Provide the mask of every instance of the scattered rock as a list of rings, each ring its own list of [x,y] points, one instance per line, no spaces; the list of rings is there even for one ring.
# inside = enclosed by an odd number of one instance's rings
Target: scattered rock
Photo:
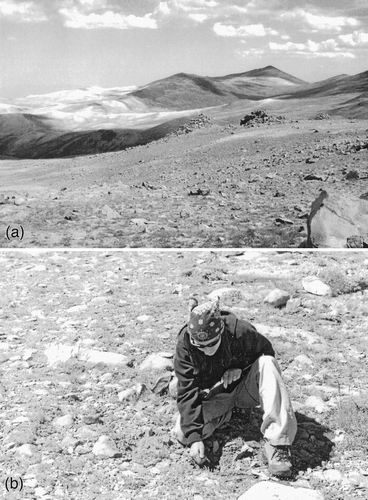
[[[120,364],[127,365],[130,360],[127,356],[122,354],[111,352],[105,352],[97,350],[88,349],[80,348],[78,354],[78,360],[93,363],[117,364],[118,365]]]
[[[207,196],[211,193],[210,189],[206,189],[198,188],[195,190],[190,190],[188,194],[192,196],[199,196],[197,195]]]
[[[323,496],[320,492],[306,488],[287,486],[269,481],[261,481],[253,486],[245,493],[238,498],[238,500],[253,500],[257,499],[268,500],[323,500]]]
[[[114,458],[121,457],[122,455],[117,448],[115,443],[110,437],[106,435],[101,435],[98,440],[93,447],[92,452],[95,456],[98,456],[102,458]]]
[[[101,413],[97,413],[93,412],[94,413],[89,413],[83,416],[83,422],[88,425],[92,425],[97,423],[101,423]]]
[[[361,236],[363,243],[363,247],[368,246],[368,201],[364,199],[359,199],[345,193],[341,193],[330,194],[323,190],[319,197],[312,203],[311,211],[307,221],[308,231],[307,247],[315,247],[348,248],[347,239],[353,236]]]
[[[306,365],[313,366],[313,361],[307,356],[303,354],[294,358],[293,363],[294,363],[302,365]]]
[[[47,358],[49,366],[54,367],[58,364],[67,361],[73,357],[77,355],[79,348],[78,346],[72,346],[60,344],[51,344],[44,352]]]
[[[92,363],[121,364],[127,364],[130,359],[126,356],[118,353],[108,352],[84,348],[80,348],[80,345],[73,346],[58,344],[53,344],[45,350],[44,353],[48,359],[49,366],[56,367],[59,363],[66,362],[72,358],[77,358],[78,360]]]
[[[345,177],[347,181],[348,180],[355,180],[360,178],[359,174],[356,170],[352,170],[348,172]]]
[[[153,317],[149,315],[141,315],[137,317],[137,321],[142,323],[153,319]]]
[[[314,180],[323,181],[323,178],[321,176],[314,174],[310,174],[306,175],[303,179],[304,180]],[[312,163],[310,162],[306,161],[308,162],[306,163]]]
[[[173,364],[172,360],[171,360],[166,357],[159,354],[151,354],[144,360],[140,366],[140,370],[172,370],[173,368]]]
[[[57,428],[70,427],[73,425],[74,421],[74,419],[72,415],[68,414],[65,415],[54,419],[53,424],[53,426]]]
[[[316,295],[322,296],[329,295],[332,293],[331,288],[317,277],[313,276],[308,276],[302,280],[302,284],[304,289],[310,293]]]
[[[17,448],[15,455],[20,458],[28,458],[33,457],[37,454],[37,450],[36,446],[28,443],[26,443]]]
[[[103,209],[102,207],[102,212],[106,217],[108,219],[114,219],[119,218],[121,217],[119,213],[115,210],[110,208],[108,205],[104,205]]]
[[[118,400],[121,402],[128,399],[133,396],[136,395],[136,390],[133,388],[128,388],[118,393]]]
[[[267,303],[276,308],[280,308],[286,305],[289,299],[290,299],[290,294],[287,292],[279,289],[275,289],[271,292],[270,292],[264,300],[265,303]]]
[[[321,397],[317,396],[310,396],[305,402],[306,406],[314,408],[318,413],[324,413],[329,410],[329,406],[325,403]]]
[[[275,223],[278,224],[285,224],[292,225],[295,223],[291,220],[283,217],[278,217],[275,219]]]

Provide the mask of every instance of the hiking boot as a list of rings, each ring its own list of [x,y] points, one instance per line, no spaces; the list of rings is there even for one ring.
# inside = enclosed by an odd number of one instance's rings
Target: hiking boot
[[[290,446],[275,446],[271,445],[268,441],[264,441],[264,445],[261,451],[261,459],[268,467],[269,472],[273,475],[285,477],[290,477],[292,473],[292,465],[290,461]]]

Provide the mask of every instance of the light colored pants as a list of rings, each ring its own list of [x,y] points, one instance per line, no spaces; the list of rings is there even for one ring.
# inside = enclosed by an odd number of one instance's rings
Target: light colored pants
[[[292,405],[277,362],[272,356],[261,356],[253,365],[249,372],[231,393],[220,393],[206,401],[202,401],[202,407],[204,423],[202,438],[206,439],[211,436],[216,429],[231,419],[233,407],[248,408],[260,405],[263,412],[263,421],[261,427],[261,431],[265,439],[275,446],[280,445],[291,445],[297,432],[297,424]],[[181,429],[179,415],[172,433],[182,444],[186,445],[186,439]]]

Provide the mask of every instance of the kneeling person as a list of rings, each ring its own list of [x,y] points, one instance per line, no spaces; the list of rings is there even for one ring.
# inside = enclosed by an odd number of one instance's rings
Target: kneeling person
[[[176,437],[182,444],[190,447],[190,456],[201,466],[205,461],[204,440],[211,436],[215,429],[231,419],[233,407],[248,408],[260,405],[263,412],[261,431],[264,437],[262,456],[271,474],[282,476],[291,476],[290,447],[296,434],[297,424],[288,393],[282,378],[280,369],[274,357],[275,353],[270,341],[263,336],[248,322],[237,318],[232,312],[219,310],[219,299],[201,305],[194,299],[191,309],[188,323],[181,329],[178,338],[174,363],[175,372],[178,379],[177,403],[179,414],[174,431]]]

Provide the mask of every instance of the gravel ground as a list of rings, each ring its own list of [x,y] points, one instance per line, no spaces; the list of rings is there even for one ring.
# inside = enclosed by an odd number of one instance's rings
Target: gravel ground
[[[366,416],[368,411],[367,378],[368,258],[364,252],[308,252],[132,251],[43,251],[35,250],[1,252],[0,335],[0,437],[1,496],[7,498],[55,500],[59,498],[120,500],[145,498],[176,499],[235,499],[261,480],[272,481],[265,466],[258,460],[260,411],[255,409],[245,414],[239,412],[205,444],[211,466],[200,469],[190,461],[188,452],[172,439],[170,431],[175,417],[176,404],[168,385],[173,380],[172,361],[177,332],[186,320],[187,300],[192,292],[203,298],[215,290],[222,295],[222,305],[249,320],[272,341],[297,414],[298,432],[293,448],[294,475],[289,482],[277,480],[273,483],[303,487],[320,493],[325,500],[348,500],[368,497],[368,474]],[[291,295],[285,307],[278,309],[263,301],[275,287]],[[328,295],[316,295],[307,291],[305,278],[315,276],[330,287]],[[6,478],[23,479],[23,492],[6,493]]]

